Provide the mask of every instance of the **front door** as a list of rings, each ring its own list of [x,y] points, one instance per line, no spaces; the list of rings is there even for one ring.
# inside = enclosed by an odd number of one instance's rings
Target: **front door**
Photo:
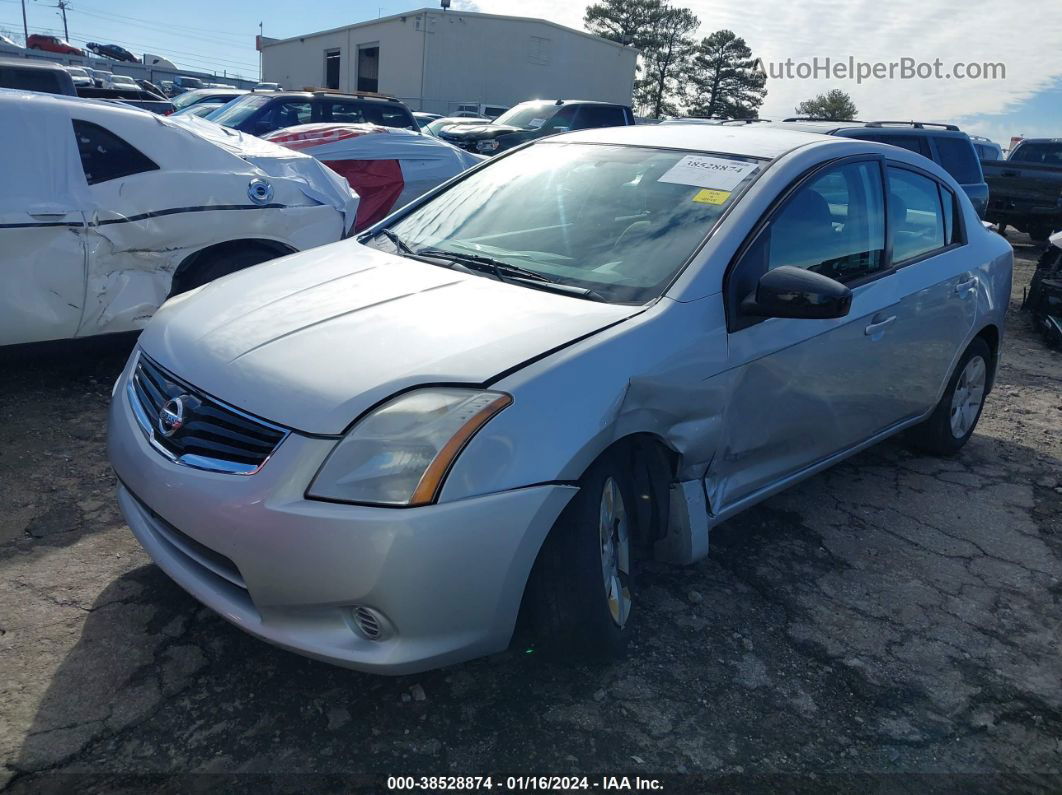
[[[784,203],[769,217],[739,259],[727,280],[729,383],[722,445],[705,478],[715,514],[726,511],[808,468],[858,444],[897,422],[903,414],[903,398],[894,382],[895,364],[890,347],[900,298],[895,275],[888,270],[885,247],[884,193],[880,159],[852,160],[821,169],[796,186]],[[803,267],[845,283],[853,290],[853,305],[847,317],[827,320],[741,317],[740,302],[767,270],[784,265]]]

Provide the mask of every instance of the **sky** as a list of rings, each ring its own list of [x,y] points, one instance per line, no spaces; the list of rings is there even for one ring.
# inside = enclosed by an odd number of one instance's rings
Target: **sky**
[[[773,0],[689,0],[675,4],[691,8],[701,21],[699,37],[725,27],[736,32],[765,63],[812,63],[812,59],[886,64],[908,58],[915,63],[941,61],[941,73],[953,73],[955,64],[1003,64],[1006,76],[993,79],[870,79],[860,83],[853,79],[781,77],[768,79],[768,95],[759,115],[770,119],[792,115],[797,102],[835,87],[851,94],[863,119],[914,119],[957,123],[970,133],[984,135],[1006,144],[1013,135],[1062,137],[1062,1],[1020,0],[1006,4],[991,0],[808,0],[798,3]],[[70,0],[67,15],[72,43],[115,42],[135,52],[160,54],[189,69],[257,77],[258,57],[253,45],[260,21],[266,36],[282,38],[429,6],[437,7],[434,0],[374,0],[339,3],[329,0],[182,0],[178,3],[146,3],[141,0]],[[454,9],[542,17],[580,30],[585,3],[578,0],[453,0]],[[62,22],[54,0],[25,0],[30,32],[62,32]],[[0,31],[22,34],[21,0],[0,0]]]

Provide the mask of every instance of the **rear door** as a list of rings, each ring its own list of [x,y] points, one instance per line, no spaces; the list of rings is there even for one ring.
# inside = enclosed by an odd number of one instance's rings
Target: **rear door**
[[[927,173],[901,163],[889,162],[887,172],[889,228],[892,261],[896,270],[895,277],[902,299],[895,324],[893,353],[896,357],[896,377],[906,404],[904,413],[912,417],[928,412],[936,403],[955,362],[975,328],[978,291],[983,290],[978,274],[978,265],[966,241],[958,199],[951,189]]]
[[[0,139],[12,143],[0,153],[0,272],[0,345],[73,337],[81,319],[85,296],[85,193],[73,140],[65,115],[53,108],[22,109],[19,113],[0,113]]]
[[[728,312],[728,355],[731,366],[722,446],[706,477],[709,493],[716,495],[715,512],[725,511],[796,474],[869,439],[901,420],[905,404],[895,377],[894,336],[899,299],[895,279],[887,264],[883,181],[880,158],[854,158],[820,169],[793,186],[784,202],[766,218],[727,275],[725,290]],[[834,320],[742,317],[739,305],[767,270],[784,265],[806,268],[842,282],[854,291],[850,314]]]

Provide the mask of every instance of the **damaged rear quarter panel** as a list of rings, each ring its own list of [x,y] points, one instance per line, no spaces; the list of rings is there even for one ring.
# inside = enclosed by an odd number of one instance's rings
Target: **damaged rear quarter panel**
[[[247,163],[245,173],[224,174],[193,172],[151,171],[90,186],[95,210],[89,221],[86,306],[77,336],[141,329],[170,293],[174,271],[187,257],[210,246],[234,240],[249,239],[276,241],[299,250],[338,240],[342,234],[342,215],[333,208],[311,200],[294,180],[267,177],[274,190],[273,207],[256,207],[246,196],[250,180],[262,174]]]

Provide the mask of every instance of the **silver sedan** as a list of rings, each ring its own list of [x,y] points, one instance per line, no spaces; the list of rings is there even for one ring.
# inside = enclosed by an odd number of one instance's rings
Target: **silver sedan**
[[[469,170],[354,239],[250,268],[168,301],[149,325],[115,388],[108,446],[126,521],[159,566],[194,596],[243,629],[269,642],[340,665],[388,674],[422,670],[502,650],[510,642],[521,606],[543,647],[601,658],[621,653],[639,613],[633,576],[639,558],[688,563],[707,555],[711,527],[770,495],[900,431],[932,454],[955,454],[971,436],[995,374],[1011,280],[1012,252],[1006,241],[983,228],[961,187],[945,171],[920,155],[877,143],[773,129],[677,125],[594,129],[543,139]]]

